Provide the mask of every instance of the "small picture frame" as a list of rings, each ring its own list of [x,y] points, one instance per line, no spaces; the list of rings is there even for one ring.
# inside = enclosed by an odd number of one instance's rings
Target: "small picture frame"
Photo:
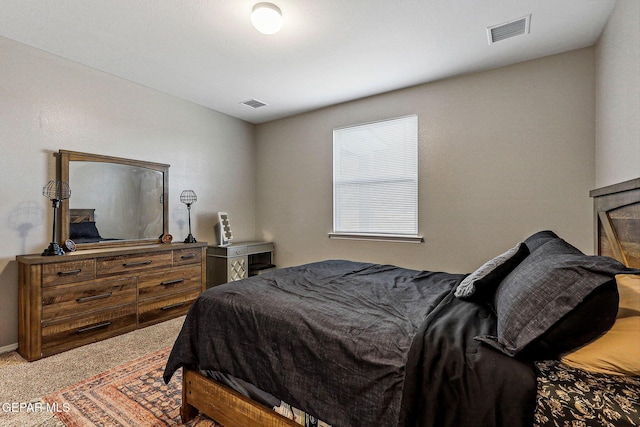
[[[218,217],[217,232],[219,240],[218,242],[220,246],[226,246],[230,244],[233,237],[229,219],[229,216],[227,212],[218,212]]]

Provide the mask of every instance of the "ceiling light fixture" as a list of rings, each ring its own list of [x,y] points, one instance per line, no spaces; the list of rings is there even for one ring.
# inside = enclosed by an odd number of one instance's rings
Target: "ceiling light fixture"
[[[269,34],[269,35],[277,33],[282,27],[283,19],[281,10],[274,4],[266,2],[260,2],[253,6],[251,17],[251,21],[254,27],[263,34]]]

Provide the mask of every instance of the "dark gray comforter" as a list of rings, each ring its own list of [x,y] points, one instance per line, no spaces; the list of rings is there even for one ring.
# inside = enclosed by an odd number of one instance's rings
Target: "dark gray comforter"
[[[453,298],[453,291],[464,275],[410,270],[393,266],[345,261],[326,261],[280,270],[212,288],[202,294],[189,312],[166,366],[164,378],[167,382],[180,366],[220,371],[245,380],[289,403],[335,426],[532,426],[535,400],[535,374],[531,365],[505,356],[474,341],[473,336],[495,333],[495,319],[487,307]]]

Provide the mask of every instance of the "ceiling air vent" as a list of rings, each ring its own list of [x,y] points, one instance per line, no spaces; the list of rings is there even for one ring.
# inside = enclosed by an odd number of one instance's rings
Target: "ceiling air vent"
[[[488,41],[490,45],[498,41],[504,40],[513,37],[529,33],[530,19],[531,15],[527,15],[527,16],[505,23],[487,28]]]
[[[241,104],[248,106],[255,109],[269,105],[261,101],[254,99],[250,99],[250,100],[242,102]]]

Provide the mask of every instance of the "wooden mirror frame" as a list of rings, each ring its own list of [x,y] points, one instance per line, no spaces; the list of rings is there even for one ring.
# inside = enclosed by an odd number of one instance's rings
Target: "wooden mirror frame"
[[[60,180],[69,183],[73,195],[73,183],[69,182],[69,162],[76,161],[111,163],[139,167],[161,172],[163,176],[163,228],[162,235],[168,235],[169,170],[170,165],[145,161],[79,152],[64,150],[60,150],[56,155],[58,158],[58,175]],[[150,239],[118,240],[108,241],[97,243],[76,243],[77,250],[140,245],[157,243],[161,243],[162,236],[156,238]],[[60,206],[60,230],[59,236],[63,246],[70,235],[70,215],[69,200],[63,200]]]

